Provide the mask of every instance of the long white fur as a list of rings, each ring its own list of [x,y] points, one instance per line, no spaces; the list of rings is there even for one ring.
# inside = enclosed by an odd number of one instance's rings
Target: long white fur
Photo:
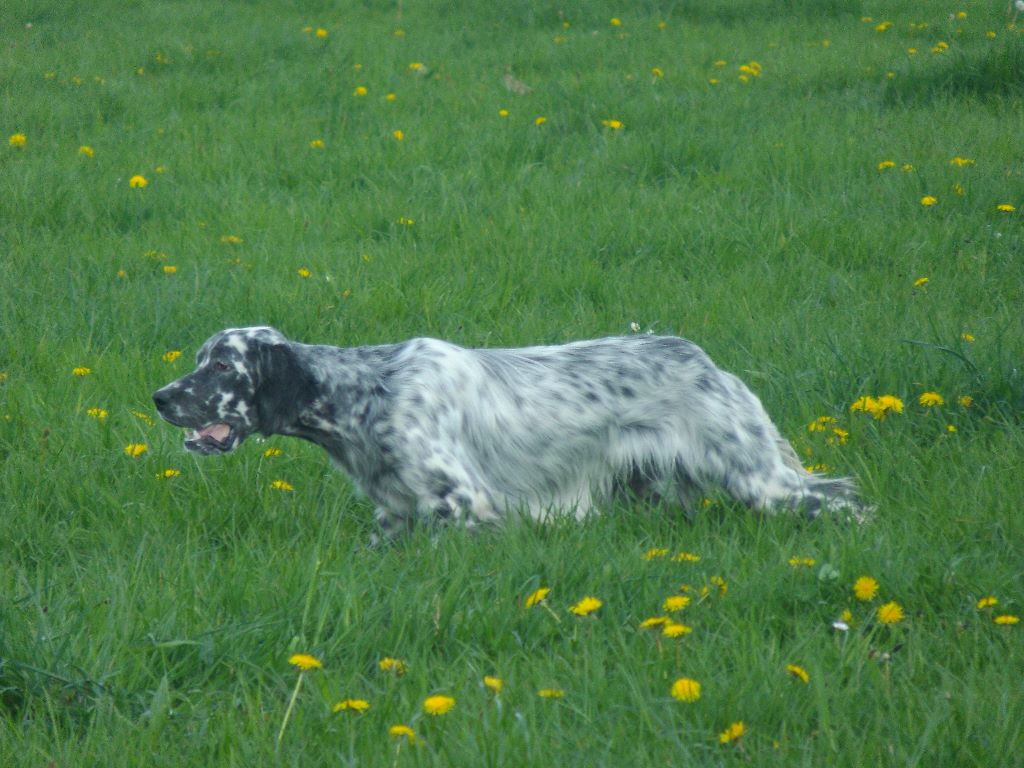
[[[737,377],[718,368],[696,344],[676,337],[630,336],[520,349],[469,349],[434,339],[416,339],[392,345],[347,348],[293,343],[273,328],[259,327],[223,330],[202,345],[195,370],[154,395],[162,415],[173,423],[198,429],[225,422],[232,430],[228,446],[193,441],[189,447],[204,452],[232,450],[251,432],[291,435],[319,443],[377,505],[376,518],[387,535],[422,519],[460,521],[468,525],[496,522],[516,513],[541,518],[556,510],[583,517],[620,494],[675,500],[691,512],[708,488],[719,488],[750,507],[770,513],[793,509],[814,518],[822,509],[863,513],[852,480],[807,473],[756,397]]]

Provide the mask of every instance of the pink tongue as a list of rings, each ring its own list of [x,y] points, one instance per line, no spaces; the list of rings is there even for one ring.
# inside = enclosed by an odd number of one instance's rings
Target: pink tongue
[[[198,438],[210,437],[219,442],[224,442],[230,433],[230,426],[223,423],[217,423],[204,428],[198,431]]]

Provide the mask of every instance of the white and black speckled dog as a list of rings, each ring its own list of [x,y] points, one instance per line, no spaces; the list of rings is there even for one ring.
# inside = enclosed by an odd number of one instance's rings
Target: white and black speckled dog
[[[394,534],[418,519],[457,520],[469,525],[496,521],[518,512],[541,518],[553,510],[567,510],[581,517],[616,493],[676,499],[691,512],[706,488],[717,487],[753,508],[770,513],[786,508],[815,517],[823,510],[845,510],[856,516],[865,511],[850,480],[807,473],[756,397],[737,377],[718,368],[697,345],[676,337],[634,336],[519,349],[466,349],[439,340],[416,339],[392,345],[340,348],[291,342],[274,328],[227,329],[211,337],[197,353],[197,369],[153,394],[158,411],[170,423],[191,429],[184,442],[187,449],[205,454],[231,452],[252,432],[297,436],[321,445],[377,505],[376,517],[385,535]]]

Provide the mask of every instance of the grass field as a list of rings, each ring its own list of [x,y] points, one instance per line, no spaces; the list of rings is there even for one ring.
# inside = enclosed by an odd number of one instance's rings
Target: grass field
[[[7,0],[0,11],[0,766],[448,766],[1012,766],[1024,762],[1024,471],[1024,90],[1024,26],[1002,2],[791,0],[554,3],[96,2],[85,5]],[[581,525],[558,521],[476,536],[417,532],[389,549],[369,550],[373,510],[313,446],[285,439],[251,440],[231,456],[200,461],[181,449],[181,431],[155,420],[151,391],[188,370],[197,345],[220,327],[267,323],[303,341],[351,345],[433,335],[468,345],[522,345],[646,331],[686,335],[751,386],[809,465],[856,476],[878,512],[868,525],[759,518],[714,496],[692,526],[673,508],[614,509]],[[455,700],[447,714],[427,714],[423,702],[438,694]],[[323,668],[303,671],[288,662],[294,654],[312,654]],[[589,595],[603,604],[584,617],[568,610]]]

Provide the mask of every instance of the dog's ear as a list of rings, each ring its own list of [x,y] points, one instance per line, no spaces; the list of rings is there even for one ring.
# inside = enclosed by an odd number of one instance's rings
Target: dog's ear
[[[290,344],[286,343],[265,343],[260,345],[258,356],[259,361],[255,391],[255,402],[258,430],[265,435],[278,433],[296,422],[301,410],[315,398],[315,382],[310,372],[302,365]]]

